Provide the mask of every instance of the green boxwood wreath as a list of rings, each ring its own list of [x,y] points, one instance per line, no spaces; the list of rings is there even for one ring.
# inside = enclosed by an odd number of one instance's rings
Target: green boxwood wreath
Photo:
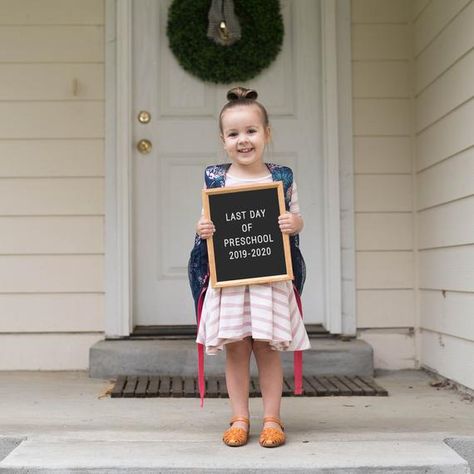
[[[230,46],[220,46],[207,37],[208,19],[208,13],[211,4],[211,0],[174,0],[170,6],[168,16],[167,32],[170,48],[180,64],[185,70],[203,80],[216,83],[229,83],[239,81],[245,81],[254,77],[261,71],[270,65],[280,51],[283,41],[284,29],[279,0],[235,0],[234,9],[240,23],[242,35],[240,40]]]

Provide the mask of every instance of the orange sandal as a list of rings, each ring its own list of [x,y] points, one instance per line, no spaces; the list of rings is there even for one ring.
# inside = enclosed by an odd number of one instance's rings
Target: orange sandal
[[[263,422],[274,422],[280,425],[281,431],[279,429],[271,427],[265,428],[262,431],[260,435],[259,444],[263,447],[277,447],[284,444],[286,439],[284,431],[284,427],[280,419],[276,417],[272,416],[264,417]]]
[[[233,416],[230,421],[231,428],[230,428],[225,431],[222,439],[225,444],[232,447],[236,447],[245,445],[248,441],[250,424],[248,418],[243,416]],[[241,428],[236,427],[232,427],[232,424],[237,421],[242,421],[248,425],[248,430]]]

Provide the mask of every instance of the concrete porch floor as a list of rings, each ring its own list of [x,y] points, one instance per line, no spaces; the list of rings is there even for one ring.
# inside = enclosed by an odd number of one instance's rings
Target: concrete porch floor
[[[470,473],[468,460],[473,461],[474,433],[474,403],[472,398],[447,387],[437,388],[429,385],[435,378],[424,371],[404,370],[400,371],[376,371],[375,381],[389,391],[389,397],[286,397],[282,399],[282,418],[286,426],[287,444],[277,449],[265,449],[258,446],[258,434],[261,426],[262,402],[260,398],[250,399],[251,417],[251,437],[248,445],[240,448],[229,448],[222,443],[221,437],[230,416],[229,399],[205,399],[204,407],[200,408],[198,399],[170,398],[124,399],[98,398],[110,384],[108,379],[93,379],[85,372],[0,372],[0,472],[190,472],[289,472],[362,473],[403,472]],[[453,444],[464,457],[448,446]]]

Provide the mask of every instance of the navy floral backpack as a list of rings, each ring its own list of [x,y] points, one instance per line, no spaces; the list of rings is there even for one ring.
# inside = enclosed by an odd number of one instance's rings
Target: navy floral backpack
[[[188,265],[188,275],[196,310],[197,310],[200,295],[207,287],[209,276],[207,248],[206,240],[202,239],[196,234]],[[290,236],[290,242],[293,270],[295,278],[294,285],[301,296],[305,279],[305,264],[299,246],[299,235]],[[284,186],[285,205],[287,210],[289,210],[291,195],[291,186],[293,182],[293,172],[289,167],[266,163],[272,175],[273,181],[282,181]],[[205,182],[207,188],[225,187],[225,173],[231,164],[221,164],[207,167],[205,171]]]

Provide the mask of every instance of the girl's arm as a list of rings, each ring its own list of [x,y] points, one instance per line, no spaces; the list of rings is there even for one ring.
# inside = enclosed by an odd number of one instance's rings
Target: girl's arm
[[[304,226],[304,222],[302,217],[299,215],[288,211],[284,214],[280,215],[278,220],[281,232],[287,234],[294,235],[300,233]]]
[[[215,229],[214,225],[211,220],[207,219],[203,214],[198,221],[196,225],[196,231],[200,238],[203,239],[207,239],[213,235],[215,231]]]
[[[204,209],[201,209],[201,215],[199,219],[196,224],[196,232],[201,239],[207,239],[212,236],[215,231],[215,227],[211,220],[205,218],[204,213]],[[203,189],[206,189],[206,184],[204,181]]]
[[[279,216],[279,223],[280,229],[283,233],[293,235],[300,233],[304,226],[304,222],[301,214],[299,205],[298,200],[296,183],[294,180],[292,186],[292,191],[290,205],[290,212],[286,212]]]
[[[216,230],[212,221],[203,216],[201,216],[197,222],[196,227],[196,231],[199,236],[202,239],[207,239],[212,236]]]

